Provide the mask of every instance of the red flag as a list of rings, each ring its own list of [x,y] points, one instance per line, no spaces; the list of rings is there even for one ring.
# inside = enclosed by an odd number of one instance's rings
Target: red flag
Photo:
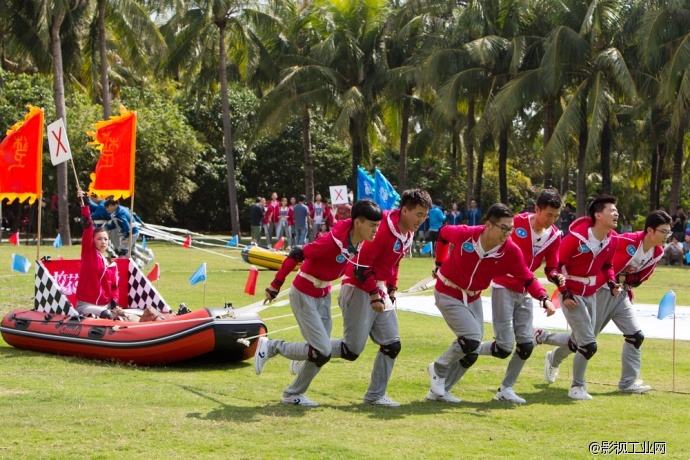
[[[159,263],[155,263],[154,267],[148,275],[147,274],[147,279],[151,281],[158,281],[160,278],[160,274]]]
[[[252,265],[250,270],[246,284],[245,283],[244,293],[254,296],[255,294],[256,286],[259,273],[258,269]]]
[[[32,203],[41,196],[42,188],[42,168],[43,134],[44,121],[42,109],[29,106],[29,112],[22,121],[18,122],[7,131],[7,136],[0,144],[0,201],[7,198],[10,202],[17,198],[21,202],[27,199]]]
[[[556,288],[551,298],[551,301],[554,306],[555,309],[560,309],[561,307],[560,301],[559,298],[559,292]]]
[[[115,199],[130,197],[134,192],[134,174],[136,139],[136,112],[131,112],[121,105],[120,110],[120,116],[111,116],[109,120],[97,122],[94,126],[96,130],[87,134],[95,139],[87,145],[94,145],[102,153],[96,165],[95,172],[91,174],[91,182],[89,186],[89,193],[93,193],[101,197],[113,195]]]
[[[19,232],[17,232],[11,236],[8,241],[12,244],[16,246],[19,246]]]
[[[191,235],[188,235],[182,245],[182,247],[187,248],[189,248],[191,245],[192,240],[191,239]]]
[[[282,237],[275,243],[274,248],[275,250],[279,250],[283,249],[284,245],[284,241]]]

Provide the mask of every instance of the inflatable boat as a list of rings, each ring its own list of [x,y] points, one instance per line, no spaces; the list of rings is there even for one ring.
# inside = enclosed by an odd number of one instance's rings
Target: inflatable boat
[[[244,261],[250,264],[274,270],[279,270],[288,253],[267,249],[256,245],[250,245],[242,250],[242,257]],[[295,270],[299,269],[295,266]]]
[[[162,364],[202,357],[225,361],[238,361],[248,359],[253,356],[258,336],[267,333],[267,328],[257,313],[247,313],[229,308],[204,308],[184,314],[180,314],[161,321],[139,322],[117,321],[79,316],[74,308],[80,260],[42,261],[36,263],[35,304],[32,310],[15,310],[6,315],[0,324],[0,332],[7,343],[17,348],[49,353],[147,365]],[[120,306],[140,311],[150,306],[165,314],[171,313],[171,309],[136,264],[129,259],[116,259],[120,275]]]

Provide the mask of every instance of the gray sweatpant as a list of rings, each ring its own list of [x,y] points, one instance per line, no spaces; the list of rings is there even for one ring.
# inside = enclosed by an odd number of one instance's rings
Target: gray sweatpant
[[[507,351],[512,351],[515,342],[521,344],[533,342],[532,326],[533,318],[532,298],[527,293],[519,293],[507,288],[492,287],[491,293],[493,324],[496,346]],[[526,362],[515,353],[512,353],[502,384],[503,387],[513,387]],[[491,355],[491,346],[493,342],[483,342],[477,351],[481,355]]]
[[[467,305],[460,299],[435,291],[434,294],[437,307],[450,328],[458,338],[462,337],[472,340],[481,341],[483,337],[483,314],[481,297]],[[460,365],[460,360],[466,355],[458,341],[454,340],[449,347],[434,363],[434,370],[439,377],[444,378],[446,391],[450,391],[453,387],[464,375],[468,369]]]
[[[596,293],[596,316],[594,330],[596,337],[611,320],[624,335],[632,335],[636,332],[641,330],[634,313],[633,307],[626,292],[622,292],[617,298],[611,295],[610,290],[606,287],[602,287]],[[622,364],[621,378],[618,385],[619,389],[629,388],[639,377],[641,368],[641,349],[637,349],[630,343],[624,341],[621,358]],[[554,351],[551,364],[556,367],[572,352],[568,347],[568,339],[570,335],[566,333],[549,334],[543,342],[559,346]],[[573,361],[573,373],[584,376],[588,362],[581,354],[577,353]]]
[[[370,297],[368,293],[354,286],[345,284],[341,287],[338,301],[343,315],[343,336],[342,340],[335,339],[331,341],[332,355],[335,359],[341,357],[341,347],[343,342],[351,352],[358,355],[362,353],[366,345],[367,337],[371,338],[375,344],[382,346],[400,341],[397,317],[395,310],[390,310],[378,313],[372,309],[370,303]],[[385,395],[388,382],[393,370],[395,360],[378,350],[372,371],[370,384],[364,396],[364,402],[372,402],[376,401]]]
[[[291,286],[289,294],[290,304],[301,333],[307,342],[288,342],[281,340],[269,340],[268,345],[268,357],[273,357],[279,354],[291,360],[305,361],[304,365],[291,384],[282,394],[287,397],[305,393],[321,368],[311,361],[306,361],[309,358],[309,345],[325,356],[331,354],[331,343],[330,336],[332,328],[331,301],[331,293],[321,298],[315,298],[301,292]]]

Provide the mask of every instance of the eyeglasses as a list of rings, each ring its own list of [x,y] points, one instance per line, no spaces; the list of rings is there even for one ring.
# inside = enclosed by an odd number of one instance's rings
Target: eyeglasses
[[[670,230],[665,230],[655,229],[653,230],[659,232],[663,234],[667,237],[671,235],[672,233],[672,231]]]
[[[504,235],[508,235],[513,232],[514,228],[515,227],[510,227],[494,223],[493,225],[494,225],[499,228]]]

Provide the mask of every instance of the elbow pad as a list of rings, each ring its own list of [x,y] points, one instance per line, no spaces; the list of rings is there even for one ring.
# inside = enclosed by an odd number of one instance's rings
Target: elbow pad
[[[357,266],[354,271],[354,276],[360,283],[364,284],[369,277],[373,276],[373,270],[371,267],[363,266]]]
[[[291,250],[288,255],[288,257],[292,258],[298,262],[298,263],[302,263],[305,260],[302,246],[294,246]]]

